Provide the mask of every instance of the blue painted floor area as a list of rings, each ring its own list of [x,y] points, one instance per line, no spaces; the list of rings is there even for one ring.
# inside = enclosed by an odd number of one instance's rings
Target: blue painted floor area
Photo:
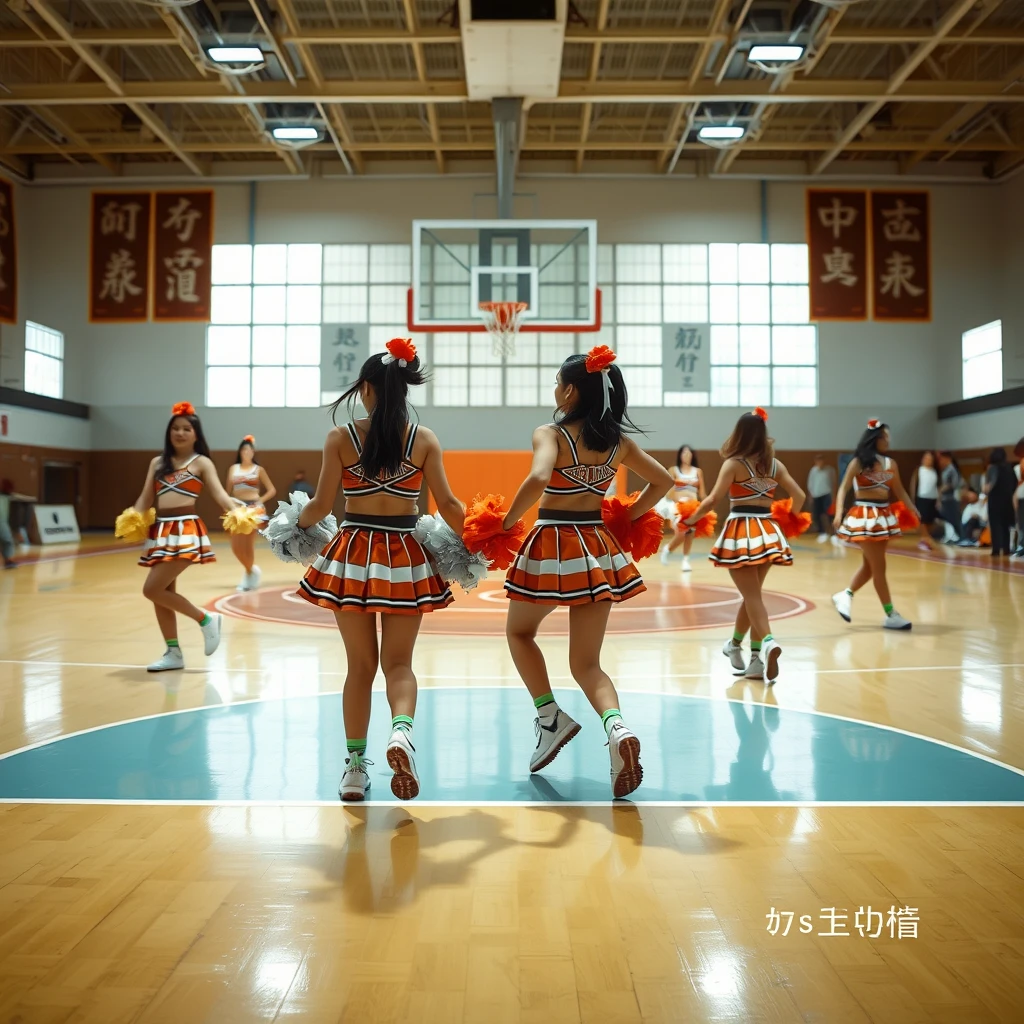
[[[645,782],[633,796],[634,801],[706,802],[1024,801],[1024,775],[947,746],[866,724],[845,721],[814,713],[686,696],[627,693],[621,694],[626,721],[641,739]],[[343,769],[345,742],[340,695],[328,695],[203,708],[107,727],[0,759],[0,799],[333,801]],[[578,690],[556,690],[559,703],[585,727],[541,775],[531,776],[527,768],[534,743],[533,710],[524,689],[477,687],[421,690],[414,737],[423,801],[603,801],[609,798],[609,762],[601,723]],[[393,802],[384,752],[391,718],[383,693],[374,693],[368,755],[372,759],[370,799]]]

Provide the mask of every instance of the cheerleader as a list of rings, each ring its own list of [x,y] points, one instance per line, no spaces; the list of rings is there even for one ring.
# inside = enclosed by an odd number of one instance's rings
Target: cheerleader
[[[162,657],[148,666],[148,671],[157,672],[184,668],[184,661],[177,637],[176,614],[181,614],[196,621],[202,629],[205,655],[212,655],[220,643],[221,615],[204,612],[177,592],[176,580],[189,565],[213,563],[215,558],[205,525],[195,512],[195,503],[205,484],[216,503],[226,511],[240,503],[228,496],[219,481],[199,419],[191,403],[181,402],[174,406],[165,433],[163,454],[151,460],[144,486],[134,506],[136,512],[143,514],[155,503],[156,519],[149,528],[139,565],[150,569],[143,587],[143,595],[153,603],[158,623],[166,643],[166,649]]]
[[[387,352],[374,354],[363,364],[358,380],[333,404],[332,415],[343,402],[361,402],[368,416],[334,428],[327,437],[317,489],[298,520],[303,529],[323,519],[331,510],[340,486],[345,498],[345,515],[338,531],[310,567],[300,585],[299,594],[312,603],[333,611],[346,649],[347,665],[343,704],[348,756],[338,795],[345,801],[362,801],[370,787],[366,750],[373,681],[379,665],[385,675],[387,696],[393,716],[386,757],[393,772],[391,791],[403,801],[420,793],[412,735],[418,685],[410,663],[423,614],[448,605],[454,598],[427,551],[411,536],[417,521],[417,503],[424,480],[435,498],[440,516],[461,537],[465,510],[451,490],[443,468],[441,444],[429,429],[409,423],[408,390],[426,381],[414,344],[405,339],[394,339],[386,345]],[[381,619],[378,645],[377,612]]]
[[[639,573],[602,521],[601,503],[621,464],[630,468],[649,483],[631,507],[632,520],[653,508],[673,483],[668,471],[625,435],[635,428],[627,414],[627,391],[612,350],[602,345],[586,355],[571,355],[560,367],[555,386],[556,422],[538,427],[533,434],[533,465],[510,507],[503,526],[508,529],[539,499],[544,500],[536,523],[509,569],[504,587],[511,602],[505,630],[513,660],[535,703],[537,744],[530,763],[530,772],[540,771],[580,730],[580,725],[559,708],[553,697],[543,654],[535,639],[543,619],[560,605],[569,607],[569,660],[571,673],[601,718],[609,743],[613,797],[625,797],[642,782],[639,739],[624,725],[614,684],[600,665],[600,654],[611,607],[646,590]]]
[[[276,495],[276,490],[264,468],[258,464],[253,435],[246,435],[239,444],[235,463],[227,471],[225,487],[236,498],[259,513],[261,525],[268,522],[265,505]],[[243,567],[243,576],[236,590],[242,592],[257,590],[260,582],[261,570],[254,564],[256,531],[246,534],[236,533],[231,536],[232,552]]]
[[[680,521],[675,507],[677,502],[689,500],[703,500],[706,496],[706,492],[703,473],[699,467],[697,453],[688,445],[684,444],[677,451],[676,462],[671,471],[674,485],[670,495],[658,503],[658,509],[663,518],[667,519],[675,525],[676,535],[661,548],[661,563],[668,566],[670,554],[682,544],[683,550],[681,572],[691,572],[689,556],[693,543],[694,533]]]
[[[894,609],[886,577],[886,551],[889,540],[901,534],[896,512],[890,504],[890,492],[894,492],[918,520],[920,515],[903,486],[895,460],[885,454],[890,448],[889,426],[876,419],[871,419],[857,446],[855,455],[848,466],[838,491],[834,524],[837,535],[843,539],[860,545],[862,561],[848,588],[833,595],[832,599],[838,613],[847,622],[852,621],[852,601],[854,593],[871,580],[885,611],[884,628],[895,630],[910,630],[913,625]],[[854,491],[855,503],[844,520],[843,502],[852,484]]]
[[[734,669],[748,678],[760,678],[768,686],[776,681],[782,648],[774,638],[762,595],[764,580],[772,565],[792,565],[792,552],[781,525],[772,518],[771,505],[776,489],[781,484],[792,499],[793,507],[800,508],[805,500],[805,493],[774,454],[773,443],[767,432],[767,412],[760,407],[742,415],[720,453],[725,460],[714,488],[684,524],[691,526],[728,493],[730,513],[709,557],[714,565],[727,568],[742,599],[733,635],[723,648]],[[751,660],[745,666],[741,646],[748,628],[751,632]]]

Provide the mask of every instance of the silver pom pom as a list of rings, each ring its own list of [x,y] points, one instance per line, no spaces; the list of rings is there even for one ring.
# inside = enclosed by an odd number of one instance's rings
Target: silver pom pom
[[[261,534],[269,543],[274,554],[282,561],[310,565],[338,531],[338,524],[332,513],[319,522],[307,528],[301,528],[297,523],[305,505],[310,501],[309,496],[302,492],[294,492],[289,495],[291,503],[279,502],[274,515]]]
[[[490,564],[482,555],[469,553],[463,542],[439,515],[425,515],[420,517],[412,535],[432,556],[442,577],[449,583],[456,582],[467,592],[475,588],[486,575]]]

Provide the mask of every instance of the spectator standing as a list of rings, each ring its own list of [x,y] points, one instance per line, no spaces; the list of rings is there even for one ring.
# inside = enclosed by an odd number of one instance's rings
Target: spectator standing
[[[304,469],[299,469],[296,473],[295,478],[288,489],[288,493],[301,492],[312,498],[315,493],[314,488],[307,482]]]
[[[961,517],[960,494],[962,480],[958,465],[950,451],[941,451],[937,454],[940,473],[938,493],[939,493],[939,516],[953,527],[959,539],[961,535]]]
[[[14,490],[12,482],[5,478],[0,484],[0,551],[5,569],[12,569],[16,567],[16,563],[13,559],[15,547],[9,520],[11,500]]]
[[[1016,480],[1016,486],[1013,498],[1013,505],[1016,521],[1016,549],[1011,557],[1017,559],[1024,558],[1024,438],[1021,438],[1014,450],[1014,456],[1017,461],[1014,471]]]
[[[994,448],[990,454],[983,488],[987,498],[989,523],[992,540],[992,556],[1010,555],[1010,527],[1013,520],[1013,499],[1017,484],[1015,475],[1007,460],[1005,448]]]
[[[813,521],[818,533],[818,543],[827,543],[831,530],[831,516],[829,512],[835,491],[836,479],[835,470],[826,463],[825,456],[819,453],[815,456],[813,465],[809,472],[807,483],[807,492],[812,502],[812,511]]]
[[[931,537],[931,531],[936,519],[939,494],[939,475],[936,465],[935,453],[926,450],[922,455],[920,464],[915,471],[911,479],[910,492],[921,515],[919,530],[921,538],[917,546],[923,550],[935,550]]]

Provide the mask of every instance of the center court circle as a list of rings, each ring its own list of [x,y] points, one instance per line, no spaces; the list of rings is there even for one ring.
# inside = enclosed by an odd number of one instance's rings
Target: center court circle
[[[647,582],[647,590],[614,608],[609,620],[608,633],[629,634],[688,630],[732,625],[741,600],[734,588],[727,586],[654,580]],[[453,586],[455,601],[450,607],[423,615],[421,632],[452,635],[504,635],[507,601],[500,581],[492,580],[467,593]],[[226,595],[213,602],[214,609],[231,617],[287,624],[336,628],[333,613],[309,603],[290,586]],[[763,599],[772,620],[795,616],[814,609],[811,602],[793,595],[766,591]],[[568,631],[568,611],[558,607],[542,624],[540,633],[550,635],[565,635]]]

